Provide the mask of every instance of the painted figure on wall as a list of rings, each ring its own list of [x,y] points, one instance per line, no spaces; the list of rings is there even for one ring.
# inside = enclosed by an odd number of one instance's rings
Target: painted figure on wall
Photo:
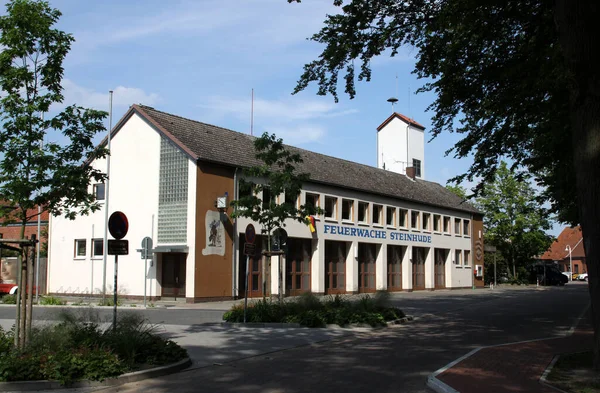
[[[220,211],[207,211],[205,219],[206,245],[202,252],[203,255],[219,255],[223,256],[225,253],[225,236],[224,227],[221,221]]]

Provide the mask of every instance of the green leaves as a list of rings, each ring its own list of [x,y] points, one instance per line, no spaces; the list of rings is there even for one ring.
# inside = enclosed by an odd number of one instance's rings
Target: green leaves
[[[103,122],[107,114],[101,111],[87,109],[73,105],[69,106],[52,118],[43,119],[42,114],[47,113],[51,105],[62,103],[63,62],[74,40],[73,36],[54,28],[61,15],[59,10],[51,8],[46,1],[14,0],[7,3],[7,14],[0,17],[0,43],[3,47],[0,57],[0,88],[4,93],[0,101],[0,196],[19,209],[15,212],[0,212],[5,216],[9,214],[23,224],[32,218],[27,211],[41,205],[54,214],[63,214],[72,219],[78,214],[86,214],[99,208],[92,194],[88,192],[89,181],[102,182],[106,175],[88,166],[89,161],[104,157],[107,153],[106,149],[94,147],[93,139],[96,134],[105,130]],[[48,133],[63,135],[64,143],[49,142],[41,146]]]

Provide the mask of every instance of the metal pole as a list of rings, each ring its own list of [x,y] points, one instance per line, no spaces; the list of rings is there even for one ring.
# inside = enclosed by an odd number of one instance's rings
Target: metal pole
[[[246,263],[245,282],[245,293],[244,312],[244,321],[242,322],[246,323],[247,310],[248,292],[248,286],[249,266],[249,257],[247,254],[246,259]]]
[[[91,298],[93,295],[93,288],[94,266],[94,237],[95,233],[94,229],[95,227],[93,223],[92,225],[92,245],[91,243],[92,248],[91,269],[91,283],[90,292]]]
[[[570,268],[570,281],[572,281],[572,276],[573,272],[572,265],[572,251],[570,245],[569,247],[569,252]]]
[[[144,258],[145,263],[144,266],[144,308],[145,308],[147,303],[146,299],[147,287],[147,265],[148,247],[148,243],[147,241],[145,242],[144,253],[145,251]]]
[[[105,184],[105,210],[103,248],[103,275],[102,298],[102,303],[105,304],[106,292],[106,277],[108,244],[108,230],[109,208],[109,195],[110,173],[111,136],[112,130],[112,103],[113,93],[112,89],[109,93],[109,125],[107,147],[108,148],[106,177]]]
[[[27,285],[26,289],[27,293],[26,316],[26,328],[25,341],[26,345],[30,340],[31,336],[32,325],[33,293],[34,276],[33,261],[34,253],[35,249],[32,249],[30,255],[27,260]],[[29,254],[30,249],[27,246],[26,251]],[[32,240],[35,240],[35,235],[31,235]]]
[[[114,284],[113,299],[114,303],[113,308],[113,331],[116,332],[117,322],[117,288],[118,266],[118,255],[115,255],[114,277]]]
[[[496,252],[494,252],[494,287],[498,286],[497,285],[496,267]]]
[[[16,318],[14,339],[14,343],[17,348],[20,346],[20,336],[22,333],[20,329],[21,317],[21,291],[23,290],[22,281],[22,257],[20,252],[17,258],[17,289],[15,293],[16,299]]]

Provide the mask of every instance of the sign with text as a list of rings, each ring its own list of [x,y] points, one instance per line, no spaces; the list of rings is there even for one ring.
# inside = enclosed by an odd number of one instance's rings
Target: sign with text
[[[329,225],[327,224],[323,226],[324,230],[324,234],[347,236],[354,237],[378,239],[388,239],[394,241],[419,242],[420,243],[432,243],[432,235],[427,235],[413,234],[393,231],[388,234],[388,232],[384,230],[371,229],[365,228],[366,229],[336,225]]]
[[[252,256],[255,255],[255,244],[249,243],[245,243],[244,246],[244,255],[248,256]]]
[[[128,240],[114,240],[110,239],[112,240],[108,240],[108,255],[128,255]]]

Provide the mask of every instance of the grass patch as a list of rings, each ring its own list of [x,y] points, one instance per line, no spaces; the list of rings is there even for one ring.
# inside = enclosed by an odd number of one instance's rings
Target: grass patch
[[[7,294],[2,297],[2,303],[5,304],[16,304],[17,302],[16,296],[14,295]]]
[[[187,352],[172,341],[156,335],[156,326],[149,324],[139,315],[122,313],[119,319],[115,333],[111,327],[103,329],[97,316],[88,311],[87,315],[70,312],[61,312],[59,324],[35,327],[32,332],[31,341],[23,351],[16,350],[12,345],[15,332],[0,330],[0,381],[27,381],[47,379],[58,381],[66,385],[78,380],[102,380],[150,366],[158,366],[176,362],[187,357]]]
[[[40,299],[40,304],[43,305],[66,305],[66,301],[58,297],[50,296],[42,296]]]
[[[374,327],[383,326],[389,321],[404,317],[402,310],[389,306],[389,293],[381,291],[372,296],[365,295],[356,300],[352,301],[337,295],[321,299],[312,294],[306,294],[294,299],[289,299],[281,303],[268,300],[259,300],[248,305],[247,322],[278,323],[296,323],[309,327],[324,327],[328,324],[336,324],[342,326],[353,324],[366,324]],[[237,305],[223,315],[223,319],[228,322],[243,322],[243,305]]]
[[[592,351],[561,355],[559,358],[548,377],[548,382],[554,386],[566,391],[574,393],[600,393],[600,374],[593,370],[593,355]]]

